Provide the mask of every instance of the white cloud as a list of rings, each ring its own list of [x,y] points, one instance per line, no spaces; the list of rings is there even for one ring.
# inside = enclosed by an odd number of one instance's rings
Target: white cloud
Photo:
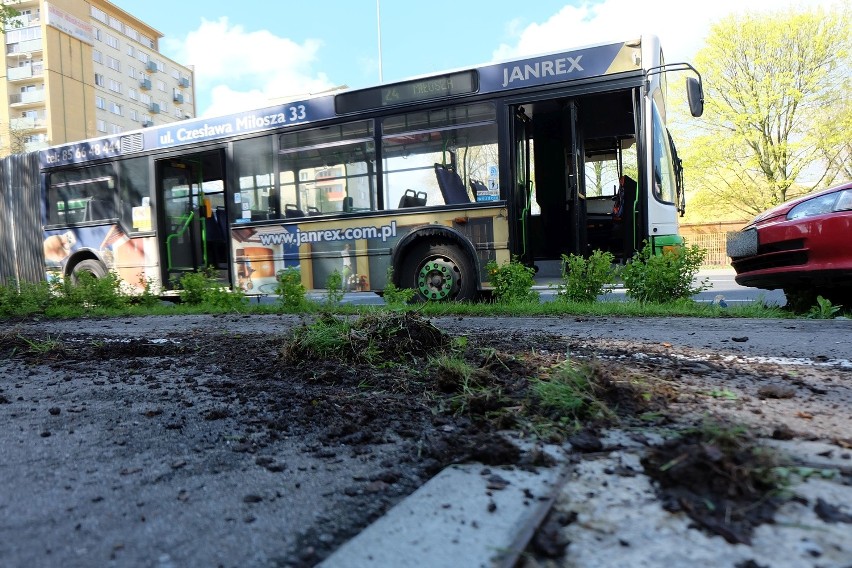
[[[498,60],[611,41],[621,41],[650,33],[659,36],[668,61],[689,61],[704,44],[711,25],[725,16],[750,12],[755,13],[785,9],[789,7],[804,9],[820,6],[827,8],[849,0],[802,0],[786,2],[775,0],[717,0],[705,3],[697,3],[680,0],[604,0],[600,2],[585,1],[577,6],[567,5],[545,22],[531,24],[518,33],[516,44],[501,44],[493,54],[493,59]]]
[[[312,68],[322,43],[316,40],[307,40],[302,44],[277,36],[266,30],[248,31],[239,25],[231,25],[225,16],[215,21],[202,20],[199,27],[184,38],[164,39],[161,47],[170,57],[185,64],[195,66],[195,89],[199,107],[196,114],[205,116],[226,114],[249,108],[257,108],[271,104],[276,100],[327,90],[333,86],[324,73],[315,72]]]

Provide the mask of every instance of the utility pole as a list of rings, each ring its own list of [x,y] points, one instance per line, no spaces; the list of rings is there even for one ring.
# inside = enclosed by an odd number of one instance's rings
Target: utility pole
[[[378,50],[378,60],[379,78],[379,82],[383,83],[382,58],[381,30],[380,5],[380,0],[376,0],[377,22]]]

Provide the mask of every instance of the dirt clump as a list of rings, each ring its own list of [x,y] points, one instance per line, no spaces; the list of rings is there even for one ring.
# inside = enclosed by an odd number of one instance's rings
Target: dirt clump
[[[660,446],[651,449],[642,461],[646,473],[658,482],[664,506],[669,511],[686,513],[701,529],[721,536],[731,543],[750,544],[753,529],[761,524],[773,521],[774,513],[784,500],[780,497],[781,480],[774,472],[779,463],[774,452],[759,446],[752,436],[742,429],[706,425],[701,428],[676,436]]]

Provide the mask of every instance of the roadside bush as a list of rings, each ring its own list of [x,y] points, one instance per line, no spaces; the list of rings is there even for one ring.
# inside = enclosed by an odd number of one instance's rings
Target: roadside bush
[[[533,303],[538,302],[538,293],[532,290],[534,270],[522,264],[516,257],[500,266],[494,261],[490,261],[486,266],[486,270],[493,288],[496,301],[502,303]]]
[[[178,281],[178,293],[182,302],[188,305],[198,306],[204,304],[221,309],[231,310],[243,307],[246,302],[245,295],[240,291],[231,291],[215,278],[213,270],[186,273]]]
[[[51,303],[53,296],[47,282],[40,282],[35,284],[24,282],[19,284],[13,283],[6,285],[0,285],[0,317],[17,317],[43,313]]]
[[[69,278],[53,284],[53,290],[56,295],[56,304],[67,307],[120,309],[127,307],[130,303],[130,297],[122,291],[122,283],[114,272],[108,272],[105,276],[98,278],[87,272],[82,272],[77,278],[76,284]]]
[[[670,303],[686,299],[710,287],[709,278],[695,284],[695,277],[705,258],[705,251],[696,245],[679,247],[672,250],[664,250],[662,254],[655,255],[651,243],[646,243],[622,269],[621,274],[628,296],[641,302]]]
[[[562,255],[562,283],[557,286],[557,296],[560,300],[575,302],[595,302],[598,296],[612,292],[607,286],[613,284],[617,275],[617,271],[613,264],[614,257],[612,253],[599,250],[595,250],[589,258],[578,255]]]
[[[279,271],[276,276],[277,282],[275,293],[279,296],[279,304],[286,309],[296,309],[303,306],[307,303],[306,296],[306,290],[301,281],[301,273],[299,267],[290,267]]]

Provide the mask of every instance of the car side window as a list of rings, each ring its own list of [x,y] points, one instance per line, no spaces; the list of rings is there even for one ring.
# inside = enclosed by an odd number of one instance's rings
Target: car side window
[[[834,209],[837,211],[843,211],[852,210],[852,190],[841,191]]]

